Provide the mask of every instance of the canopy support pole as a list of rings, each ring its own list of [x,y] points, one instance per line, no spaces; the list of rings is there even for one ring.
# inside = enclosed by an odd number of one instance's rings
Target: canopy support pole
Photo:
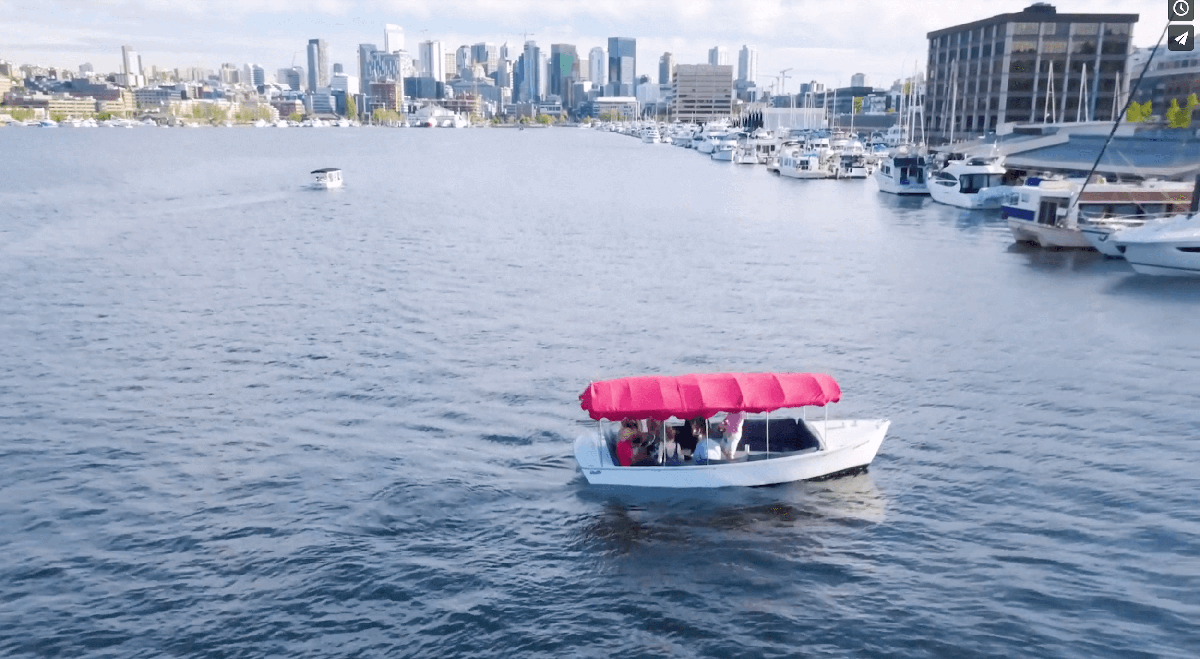
[[[767,411],[766,414],[765,431],[766,435],[766,449],[767,457],[770,458],[769,432],[770,411]]]
[[[828,446],[827,442],[828,436],[828,413],[829,405],[828,403],[824,406],[825,408],[824,431],[826,446]]]

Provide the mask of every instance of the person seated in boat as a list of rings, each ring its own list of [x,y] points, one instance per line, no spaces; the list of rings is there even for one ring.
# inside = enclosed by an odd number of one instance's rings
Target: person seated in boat
[[[724,459],[720,443],[708,437],[706,430],[706,420],[702,417],[698,417],[690,421],[692,434],[697,438],[697,444],[692,456],[694,461],[698,464],[706,464],[711,461]]]
[[[676,427],[668,425],[665,429],[665,436],[662,450],[663,458],[663,464],[670,466],[675,466],[682,465],[686,458],[685,452],[676,440]]]
[[[734,412],[727,414],[721,425],[723,437],[722,450],[725,459],[730,460],[734,459],[742,436],[743,423],[746,416],[744,412]]]
[[[660,465],[660,455],[661,443],[659,435],[661,428],[661,422],[651,419],[638,424],[643,430],[632,441],[633,452],[632,461],[633,466]]]
[[[616,451],[618,460],[621,466],[631,466],[633,463],[633,440],[640,437],[637,427],[637,420],[628,418],[622,421],[621,427],[617,438]]]

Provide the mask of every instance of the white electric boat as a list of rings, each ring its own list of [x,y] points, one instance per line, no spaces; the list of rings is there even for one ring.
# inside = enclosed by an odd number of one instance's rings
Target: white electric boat
[[[325,189],[338,188],[342,187],[343,183],[342,171],[337,168],[324,168],[310,172],[314,176],[313,187],[317,189]]]
[[[827,420],[807,420],[802,408],[840,401],[841,390],[832,377],[824,374],[788,373],[729,373],[623,378],[592,383],[580,396],[581,406],[597,424],[597,429],[574,440],[575,457],[590,484],[672,488],[712,488],[734,486],[757,486],[834,477],[865,471],[878,451],[890,425],[890,420]],[[604,424],[604,420],[626,422],[639,419],[641,433],[633,431],[633,444],[657,449],[644,451],[642,460],[634,462],[622,424]],[[708,421],[721,413],[734,422],[721,431]],[[697,448],[715,446],[720,441],[722,459],[712,459]]]

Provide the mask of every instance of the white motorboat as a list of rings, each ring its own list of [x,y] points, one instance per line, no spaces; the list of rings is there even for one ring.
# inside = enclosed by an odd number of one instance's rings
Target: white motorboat
[[[1140,274],[1159,276],[1188,277],[1200,277],[1200,219],[1194,211],[1161,220],[1148,222],[1141,226],[1118,231],[1109,238],[1133,269]]]
[[[926,179],[926,170],[927,164],[924,157],[911,147],[901,146],[882,158],[878,167],[872,175],[881,192],[900,195],[929,195],[929,190]]]
[[[310,172],[314,177],[313,187],[317,189],[323,189],[340,188],[343,184],[343,180],[342,171],[337,168],[323,168]]]
[[[735,136],[730,135],[719,140],[710,155],[713,160],[727,162],[731,162],[738,145],[738,141]]]
[[[1005,168],[999,164],[999,158],[973,158],[966,160],[957,160],[949,162],[944,169],[929,177],[928,184],[929,193],[934,200],[941,203],[969,209],[999,209],[1013,188],[1003,183]]]
[[[1097,176],[1084,187],[1084,179],[1043,179],[1030,176],[1022,186],[1013,188],[1002,206],[1002,218],[1006,219],[1015,241],[1030,243],[1049,248],[1094,248],[1109,256],[1120,257],[1120,252],[1108,241],[1110,234],[1122,229],[1140,226],[1150,220],[1168,217],[1187,210],[1192,191],[1192,184],[1155,181],[1132,183],[1116,182],[1110,183]]]
[[[739,143],[733,154],[733,162],[736,164],[749,164],[754,165],[758,164],[760,160],[760,156],[756,149],[754,144],[749,142],[744,141]]]
[[[820,179],[832,177],[833,173],[827,163],[818,151],[795,148],[784,152],[779,156],[778,165],[778,173],[782,176],[799,179]]]
[[[890,420],[827,420],[807,420],[802,408],[840,401],[841,391],[834,379],[826,374],[785,373],[730,373],[677,376],[631,377],[592,383],[580,396],[581,406],[598,424],[596,430],[575,439],[574,453],[584,476],[593,485],[675,488],[714,488],[734,486],[760,486],[804,480],[823,479],[865,471],[877,453],[889,427]],[[622,439],[622,428],[604,425],[604,421],[640,420],[642,432],[630,431],[630,438]],[[721,459],[710,459],[714,454],[692,450],[702,440],[707,446],[719,442]],[[638,461],[628,443],[635,442],[652,448],[641,453]],[[720,429],[708,421],[724,412],[727,428]],[[662,424],[655,433],[651,419]]]
[[[653,126],[649,126],[641,131],[641,139],[643,143],[652,144],[660,143],[661,139],[657,127]]]
[[[858,150],[848,149],[842,151],[834,162],[835,170],[835,178],[842,179],[865,179],[868,175],[866,157],[860,143]]]

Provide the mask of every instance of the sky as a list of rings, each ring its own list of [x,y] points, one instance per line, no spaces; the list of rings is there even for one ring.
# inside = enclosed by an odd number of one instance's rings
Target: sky
[[[342,63],[349,74],[357,74],[357,44],[370,42],[382,47],[384,24],[395,23],[405,29],[406,49],[415,54],[418,41],[441,40],[445,52],[482,41],[518,46],[528,37],[544,47],[554,43],[575,44],[582,57],[594,46],[606,47],[610,35],[637,39],[637,70],[657,81],[658,61],[664,51],[673,52],[676,63],[706,63],[708,48],[720,45],[729,49],[731,64],[737,65],[737,52],[746,43],[759,49],[759,86],[783,83],[783,91],[795,92],[800,82],[814,80],[830,85],[847,86],[853,73],[866,73],[870,85],[885,86],[923,66],[927,50],[927,32],[1023,9],[1034,0],[640,0],[42,0],[0,0],[0,60],[73,69],[88,61],[100,72],[117,72],[122,44],[140,52],[144,66],[218,68],[222,62],[261,64],[269,73],[296,64],[307,67],[305,48],[309,38],[325,38],[331,62]],[[1164,0],[1061,0],[1053,3],[1060,13],[1129,13],[1141,16],[1133,29],[1135,46],[1153,46],[1168,21]]]

